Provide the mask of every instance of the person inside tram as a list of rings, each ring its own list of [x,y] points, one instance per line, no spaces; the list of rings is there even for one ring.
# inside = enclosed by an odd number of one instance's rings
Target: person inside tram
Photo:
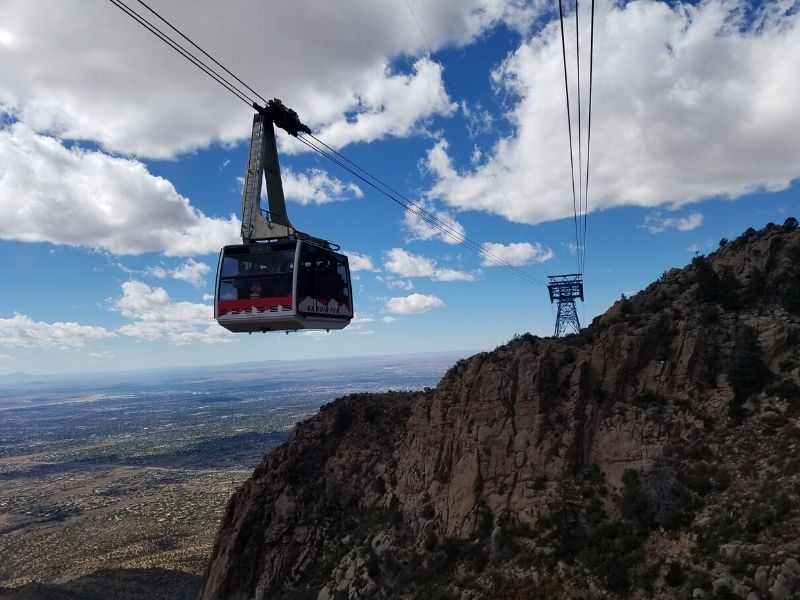
[[[249,299],[257,299],[262,297],[263,288],[261,279],[256,278],[251,281],[249,292]]]

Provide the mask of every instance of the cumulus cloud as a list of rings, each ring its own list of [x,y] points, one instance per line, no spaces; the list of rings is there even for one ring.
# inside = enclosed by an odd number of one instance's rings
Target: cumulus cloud
[[[342,253],[348,257],[348,263],[351,272],[366,271],[374,271],[378,270],[374,266],[371,257],[367,255],[358,253],[356,252],[343,250]]]
[[[196,287],[202,287],[205,283],[205,276],[212,270],[207,264],[198,262],[190,258],[179,266],[173,269],[166,269],[161,266],[153,267],[147,271],[155,277],[162,279],[169,277],[178,280],[185,281]]]
[[[383,316],[381,320],[383,323],[390,324],[396,321],[396,319],[395,317],[387,316]]]
[[[646,216],[644,223],[641,227],[647,228],[652,233],[660,233],[671,228],[676,229],[683,232],[692,230],[700,226],[703,222],[703,215],[697,212],[694,212],[684,217],[666,217],[659,213]]]
[[[475,276],[470,273],[451,269],[439,268],[436,261],[430,258],[408,252],[401,248],[393,248],[386,252],[386,257],[384,263],[384,268],[391,273],[400,277],[427,277],[439,281],[473,281]]]
[[[109,3],[87,4],[79,0],[59,0],[57,11],[45,0],[4,0],[0,9],[0,44],[4,57],[0,93],[0,110],[12,113],[39,131],[54,132],[66,138],[97,141],[104,149],[162,159],[216,142],[228,143],[248,136],[251,110]],[[376,3],[371,0],[350,0],[332,3],[303,0],[277,4],[246,0],[231,6],[208,0],[196,0],[189,11],[180,0],[159,1],[158,11],[264,94],[278,95],[317,131],[324,131],[336,145],[413,132],[419,122],[432,114],[451,111],[437,65],[428,59],[419,60],[408,73],[394,73],[385,66],[398,56],[419,56],[428,49],[404,2]],[[415,10],[434,48],[469,42],[500,21],[524,31],[542,5],[494,0],[448,0],[418,5]],[[65,28],[64,15],[74,16]]]
[[[305,173],[296,173],[291,168],[282,169],[282,180],[284,193],[287,200],[292,200],[304,205],[309,204],[322,204],[330,202],[363,197],[363,192],[358,186],[352,183],[344,183],[321,169],[310,169]]]
[[[0,319],[0,346],[8,348],[70,349],[79,348],[90,342],[107,339],[116,335],[102,327],[83,325],[72,322],[59,322],[49,323],[38,321],[33,321],[30,317],[20,314],[16,314],[10,319]]]
[[[132,322],[119,328],[119,332],[127,336],[149,341],[165,340],[177,345],[184,345],[199,341],[207,343],[230,342],[235,336],[215,322],[213,318],[213,309],[210,305],[185,302],[174,302],[163,288],[149,286],[142,282],[133,280],[125,282],[122,286],[122,296],[115,301],[114,308]]]
[[[360,324],[374,322],[374,318],[370,315],[355,314],[352,320],[351,319],[351,324]]]
[[[800,175],[800,113],[797,109],[800,79],[786,74],[800,72],[800,15],[794,2],[767,3],[755,8],[742,0],[711,0],[697,4],[644,1],[596,5],[591,174],[589,211],[625,205],[674,207],[709,197],[736,197],[759,189],[782,190]],[[437,178],[430,194],[456,208],[491,212],[517,222],[536,223],[572,215],[567,126],[565,115],[560,30],[556,19],[510,54],[492,74],[496,87],[518,101],[507,115],[514,134],[499,140],[480,166],[461,171],[454,167],[445,142],[438,142],[428,154],[429,163]],[[568,47],[575,48],[574,13],[565,27]],[[588,28],[580,46],[588,49]],[[573,81],[575,65],[572,59],[570,69]],[[571,99],[577,98],[573,85]]]
[[[433,259],[410,253],[400,248],[393,248],[386,253],[386,259],[383,264],[386,270],[402,277],[415,277],[432,276],[436,269],[435,267],[436,263]]]
[[[310,337],[316,340],[321,340],[330,336],[331,332],[330,331],[316,330],[307,330],[305,331],[301,331],[300,333],[305,336]]]
[[[414,284],[411,280],[401,279],[390,279],[386,281],[387,288],[388,287],[391,289],[402,289],[408,291],[414,288]]]
[[[395,75],[387,65],[379,72],[371,73],[364,82],[362,92],[355,97],[348,111],[357,111],[355,118],[342,117],[320,129],[320,135],[330,146],[339,147],[352,142],[370,142],[388,136],[405,137],[414,132],[421,121],[436,115],[450,115],[457,106],[451,102],[444,87],[442,76],[442,67],[428,58],[421,58],[413,66],[413,73]]]
[[[466,232],[464,228],[452,212],[435,208],[432,203],[424,200],[420,200],[415,202],[421,209],[416,211],[406,210],[403,216],[403,224],[409,236],[407,241],[437,239],[449,244],[460,244],[466,239]],[[430,223],[431,217],[435,217],[436,226]]]
[[[398,314],[405,314],[424,313],[444,305],[443,301],[434,295],[426,295],[415,293],[405,297],[394,297],[389,299],[386,303],[385,308],[387,312]]]
[[[201,213],[166,180],[152,175],[142,163],[73,147],[69,148],[55,138],[36,134],[27,125],[16,123],[0,131],[0,239],[32,242],[46,242],[102,249],[117,255],[133,255],[154,251],[173,256],[183,256],[217,252],[222,245],[236,243],[241,223],[233,215],[228,219],[213,219]]]
[[[493,130],[494,124],[494,118],[490,112],[482,107],[478,102],[474,107],[470,107],[466,101],[459,102],[459,107],[465,119],[469,136],[472,138],[482,134],[488,134]]]
[[[542,263],[555,257],[553,250],[543,246],[539,242],[532,244],[527,242],[519,243],[513,243],[506,245],[499,243],[486,242],[481,245],[484,252],[490,255],[483,258],[482,265],[488,267],[501,265],[494,258],[514,266],[520,266],[534,262]]]

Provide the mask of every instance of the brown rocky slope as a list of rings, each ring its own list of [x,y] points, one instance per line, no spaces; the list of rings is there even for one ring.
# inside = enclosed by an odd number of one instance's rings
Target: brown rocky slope
[[[697,257],[685,269],[673,269],[636,296],[618,302],[580,334],[556,340],[520,335],[505,345],[455,364],[433,391],[346,396],[322,408],[317,416],[297,425],[290,441],[271,452],[230,501],[217,536],[201,594],[201,599],[348,598],[548,598],[655,597],[781,599],[800,596],[800,242],[796,220],[746,233],[707,257]]]

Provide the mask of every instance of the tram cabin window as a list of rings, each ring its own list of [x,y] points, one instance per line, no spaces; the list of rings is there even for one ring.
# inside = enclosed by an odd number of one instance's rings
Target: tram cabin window
[[[300,258],[298,278],[298,302],[307,298],[311,298],[326,306],[330,306],[330,300],[336,301],[336,305],[346,307],[347,311],[352,312],[351,294],[345,257],[310,244],[303,244]],[[319,312],[329,312],[320,308]]]
[[[292,293],[294,261],[294,250],[283,250],[270,252],[224,256],[220,276],[219,300],[241,300],[262,298],[291,297]]]

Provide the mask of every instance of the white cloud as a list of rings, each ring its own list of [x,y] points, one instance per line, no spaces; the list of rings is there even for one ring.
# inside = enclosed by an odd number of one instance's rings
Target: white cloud
[[[439,268],[435,260],[408,252],[400,248],[393,248],[386,252],[386,258],[384,262],[384,269],[400,277],[427,277],[439,281],[474,281],[474,276],[468,272]]]
[[[205,302],[213,301],[214,299],[214,295],[212,294],[204,293],[202,297],[202,300]]]
[[[71,0],[59,0],[57,11],[48,0],[4,0],[0,9],[0,21],[3,31],[3,76],[0,80],[0,111],[10,111],[39,131],[55,132],[69,139],[94,140],[108,150],[162,158],[205,146],[214,141],[227,143],[248,137],[251,110],[112,5]],[[378,3],[371,0],[350,0],[333,3],[304,0],[278,4],[247,1],[231,6],[208,0],[195,0],[190,11],[180,0],[165,0],[158,5],[158,11],[262,93],[279,96],[309,124],[330,136],[329,144],[409,134],[429,115],[453,110],[443,88],[439,66],[426,59],[418,61],[411,73],[392,73],[384,66],[399,56],[417,56],[428,49],[404,2]],[[500,21],[523,31],[532,23],[539,6],[488,0],[446,1],[420,4],[415,10],[434,48],[468,43]],[[74,16],[65,27],[65,14]]]
[[[228,342],[233,340],[234,335],[217,324],[213,318],[213,309],[210,305],[185,302],[173,302],[165,290],[159,287],[151,287],[144,283],[132,280],[122,284],[122,296],[115,301],[114,308],[132,322],[119,328],[119,332],[127,336],[149,341],[166,340],[177,345],[184,345],[199,341],[206,343]]]
[[[386,259],[383,264],[386,270],[402,277],[428,277],[432,276],[436,269],[436,262],[432,259],[422,256],[410,253],[400,248],[393,248],[386,252]]]
[[[543,246],[539,242],[532,244],[527,242],[519,243],[512,243],[507,245],[496,243],[487,242],[482,244],[482,249],[491,257],[483,257],[482,266],[501,266],[494,258],[514,266],[520,266],[534,262],[542,263],[555,257],[553,250]]]
[[[316,340],[320,340],[326,338],[331,335],[331,331],[313,330],[308,330],[306,331],[301,331],[301,334],[305,336],[314,338]]]
[[[413,66],[413,74],[395,74],[387,67],[369,74],[362,83],[362,91],[351,99],[351,105],[346,108],[348,112],[357,111],[355,118],[342,117],[320,129],[319,136],[335,148],[354,142],[369,142],[389,136],[405,137],[417,131],[421,121],[436,115],[451,115],[456,106],[449,100],[442,78],[442,67],[428,58],[421,58]]]
[[[468,131],[470,138],[474,138],[478,135],[490,133],[494,127],[494,118],[489,111],[483,109],[480,102],[476,104],[474,108],[470,108],[465,100],[459,103],[462,114],[466,122]],[[479,152],[476,146],[475,150]]]
[[[765,3],[754,9],[742,0],[711,0],[696,4],[645,1],[597,4],[596,15],[590,196],[590,211],[625,205],[674,207],[709,197],[736,197],[759,189],[782,190],[800,175],[800,113],[797,109],[800,79],[786,74],[800,72],[800,15],[795,2]],[[428,154],[431,168],[438,178],[430,194],[456,208],[491,212],[517,222],[534,223],[571,216],[572,206],[560,32],[557,18],[508,56],[492,75],[499,90],[519,99],[508,115],[514,134],[499,140],[481,166],[461,172],[454,168],[445,143],[438,142]],[[574,13],[565,25],[568,48],[574,48]],[[588,49],[588,27],[580,46]],[[575,60],[570,61],[570,80],[574,80]],[[569,93],[575,110],[576,88]]]
[[[651,233],[660,233],[669,228],[673,228],[683,232],[692,230],[700,226],[703,222],[703,215],[697,212],[694,212],[684,217],[666,217],[659,213],[645,216],[644,224],[641,227],[647,228]]]
[[[390,324],[396,321],[396,318],[389,316],[384,316],[381,320],[383,323]]]
[[[284,194],[287,200],[292,200],[304,205],[309,204],[322,204],[330,202],[363,197],[363,193],[359,187],[353,183],[344,183],[321,169],[310,169],[305,173],[295,173],[290,167],[281,171]]]
[[[411,280],[401,279],[390,279],[386,281],[387,286],[391,289],[401,289],[409,291],[414,288],[414,284]]]
[[[10,355],[0,353],[0,360],[8,360],[12,358]]]
[[[451,269],[437,269],[431,277],[437,281],[449,282],[450,281],[474,281],[475,277],[472,273]]]
[[[205,263],[197,262],[190,258],[186,261],[174,269],[168,270],[160,266],[153,267],[147,271],[155,277],[163,279],[167,277],[171,277],[177,280],[185,281],[196,287],[202,287],[205,283],[205,277],[212,269]],[[212,295],[210,299],[214,299]]]
[[[351,272],[366,271],[374,271],[378,270],[374,267],[371,256],[351,251],[342,250],[342,253],[348,257],[348,263]]]
[[[355,314],[352,320],[351,319],[351,324],[360,324],[374,322],[374,318],[370,315],[365,315]]]
[[[385,307],[388,312],[399,314],[405,314],[424,313],[444,305],[443,301],[434,295],[425,295],[416,293],[405,297],[393,297],[388,300]]]
[[[453,245],[461,243],[466,239],[466,232],[464,228],[452,212],[437,209],[429,202],[419,200],[414,203],[420,208],[405,211],[403,217],[403,224],[409,235],[408,241],[438,239],[446,243]]]
[[[209,218],[195,208],[165,179],[151,175],[143,164],[133,160],[111,157],[102,153],[66,147],[57,139],[36,134],[24,124],[17,123],[0,131],[0,239],[62,244],[103,249],[115,254],[139,254],[152,251],[178,256],[217,252],[222,245],[236,242],[241,224],[233,215],[228,220]]]
[[[375,319],[370,315],[364,315],[356,313],[350,324],[346,329],[346,333],[361,335],[369,335],[374,333],[374,331],[367,328],[366,324],[375,322]]]
[[[73,349],[82,347],[87,343],[110,338],[116,335],[102,327],[89,326],[71,322],[59,322],[49,323],[38,321],[33,321],[30,317],[20,314],[16,314],[10,319],[0,319],[0,346],[11,348]]]

